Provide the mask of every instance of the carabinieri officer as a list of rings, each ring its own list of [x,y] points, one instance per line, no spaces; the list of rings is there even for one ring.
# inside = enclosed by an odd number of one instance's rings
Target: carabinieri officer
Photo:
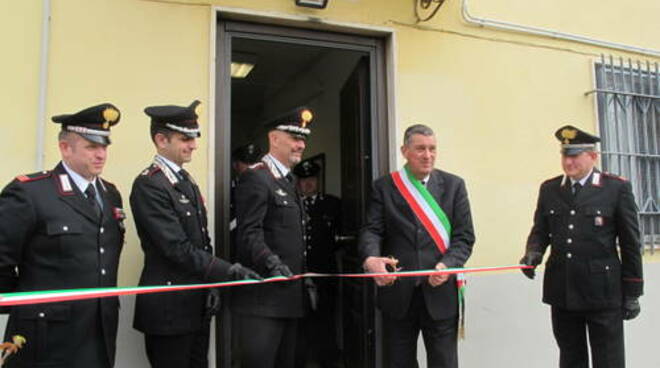
[[[542,301],[552,306],[552,327],[560,352],[560,368],[589,367],[588,343],[591,347],[593,368],[625,367],[623,321],[635,318],[640,312],[638,297],[643,294],[642,260],[637,208],[629,181],[614,175],[600,172],[595,166],[597,158],[596,144],[601,139],[568,124],[556,131],[555,136],[561,142],[562,166],[565,174],[545,181],[541,186],[532,229],[527,241],[526,252],[520,263],[536,267],[540,264],[547,247],[551,249],[546,263]],[[522,270],[528,278],[534,278],[534,269]]]
[[[145,258],[139,285],[173,285],[192,284],[244,279],[260,279],[259,275],[239,264],[231,264],[213,255],[213,250],[207,227],[207,211],[199,188],[190,174],[182,166],[191,161],[200,133],[196,108],[200,101],[195,101],[188,106],[167,105],[147,107],[144,112],[151,118],[151,137],[157,152],[153,162],[134,180],[130,201]],[[136,302],[134,327],[144,333],[147,356],[152,367],[208,368],[208,356],[210,316],[219,309],[219,295],[216,289],[206,290],[194,290],[138,295]]]
[[[111,127],[120,121],[120,112],[113,104],[103,103],[72,114],[54,116],[51,120],[61,125],[58,145],[62,160],[53,170],[18,176],[0,194],[0,292],[17,292],[64,289],[116,287],[119,258],[124,240],[124,215],[121,196],[114,185],[100,178],[106,162]],[[12,335],[23,335],[27,341],[26,346],[4,363],[8,367],[58,367],[65,368],[110,367],[114,366],[119,302],[117,296],[99,299],[28,305],[10,307],[5,341],[11,341]]]
[[[311,110],[300,108],[273,120],[268,125],[269,152],[261,161],[242,174],[237,188],[236,199],[238,234],[237,250],[240,261],[266,276],[280,276],[289,277],[305,271],[304,211],[291,169],[301,161],[306,139],[310,132],[308,125],[312,119]],[[301,279],[236,288],[232,301],[233,312],[240,316],[239,346],[241,360],[244,368],[290,368],[294,367],[297,325],[308,307],[305,300],[305,289]]]

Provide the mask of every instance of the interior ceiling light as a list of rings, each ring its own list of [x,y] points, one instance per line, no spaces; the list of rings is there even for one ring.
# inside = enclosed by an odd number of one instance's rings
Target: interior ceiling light
[[[295,0],[295,3],[297,6],[314,8],[321,9],[325,9],[327,5],[329,0]]]
[[[247,77],[250,72],[251,72],[255,65],[255,64],[246,63],[240,62],[232,62],[231,65],[231,77],[233,78],[242,79]]]
[[[243,79],[247,77],[255,66],[257,59],[256,55],[252,54],[245,53],[239,52],[232,53],[231,72],[231,78]]]

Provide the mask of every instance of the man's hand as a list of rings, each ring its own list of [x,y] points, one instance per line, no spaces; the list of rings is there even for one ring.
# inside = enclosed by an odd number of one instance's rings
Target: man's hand
[[[270,277],[283,276],[287,278],[295,276],[294,275],[286,264],[283,263],[277,255],[274,254],[269,256],[266,260],[266,267],[270,273]]]
[[[390,271],[386,267],[390,265],[393,269],[397,269],[398,260],[392,258],[380,257],[374,257],[372,256],[367,258],[364,262],[363,267],[368,273],[385,273]],[[373,278],[378,286],[388,286],[394,283],[397,278],[396,276],[379,276]]]
[[[520,264],[524,265],[533,266],[533,268],[521,269],[524,275],[530,279],[535,279],[535,271],[536,267],[541,263],[543,257],[542,253],[536,251],[528,250],[520,261]]]
[[[449,278],[449,274],[435,274],[437,275],[433,275],[429,276],[428,280],[429,284],[433,287],[436,287],[441,285],[446,282]],[[447,267],[444,263],[440,262],[436,265],[435,270],[440,270],[447,269]]]
[[[207,316],[212,316],[219,312],[221,307],[221,299],[219,290],[215,288],[211,288],[207,295],[205,312]]]
[[[639,302],[637,298],[629,297],[625,297],[623,303],[622,307],[623,311],[623,320],[631,320],[635,318],[640,314],[641,308]]]
[[[251,279],[256,280],[263,280],[263,278],[257,273],[251,269],[243,266],[239,263],[233,263],[229,269],[229,274],[233,280],[247,280]]]

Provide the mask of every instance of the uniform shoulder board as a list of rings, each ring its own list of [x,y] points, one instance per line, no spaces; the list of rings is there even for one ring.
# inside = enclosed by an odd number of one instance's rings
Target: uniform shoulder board
[[[265,166],[263,162],[259,162],[249,166],[248,168],[251,169],[258,169],[265,168]]]
[[[554,181],[561,180],[563,177],[563,175],[559,175],[557,176],[546,180],[541,184],[548,184]]]
[[[628,181],[628,179],[624,177],[616,175],[611,173],[605,172],[602,173],[602,174],[607,177],[608,177],[621,181]]]
[[[161,170],[159,166],[155,164],[152,164],[150,167],[142,171],[141,175],[150,176]]]
[[[51,177],[52,173],[51,171],[41,171],[39,172],[30,174],[20,175],[15,178],[20,182],[28,182],[40,180]]]

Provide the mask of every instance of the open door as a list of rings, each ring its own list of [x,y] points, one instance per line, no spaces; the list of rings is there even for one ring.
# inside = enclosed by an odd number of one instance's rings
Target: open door
[[[340,258],[340,272],[362,272],[357,250],[357,238],[366,214],[366,204],[372,180],[370,103],[369,60],[363,56],[341,90],[340,99],[340,107],[342,195],[342,233],[336,237],[341,244],[343,252]],[[341,306],[342,314],[341,343],[345,356],[346,367],[375,367],[377,341],[374,297],[375,293],[374,285],[371,280],[350,278],[340,280]]]
[[[335,259],[341,272],[362,272],[357,252],[357,236],[365,217],[367,201],[373,178],[387,171],[387,160],[389,128],[387,110],[384,41],[378,38],[308,30],[225,19],[220,15],[218,25],[217,50],[215,152],[215,226],[216,252],[225,258],[232,259],[232,250],[241,244],[232,244],[230,207],[232,170],[231,151],[250,142],[267,151],[263,123],[282,112],[303,105],[314,111],[315,118],[305,155],[306,159],[323,158],[323,192],[342,198],[342,227],[336,238],[341,244],[342,251]],[[371,280],[346,280],[340,280],[335,316],[338,344],[342,351],[343,368],[380,367],[379,332],[374,300],[375,288]],[[240,367],[232,322],[232,317],[228,307],[232,300],[227,299],[217,324],[216,367]],[[231,63],[248,61],[254,65],[248,75],[231,76]]]

